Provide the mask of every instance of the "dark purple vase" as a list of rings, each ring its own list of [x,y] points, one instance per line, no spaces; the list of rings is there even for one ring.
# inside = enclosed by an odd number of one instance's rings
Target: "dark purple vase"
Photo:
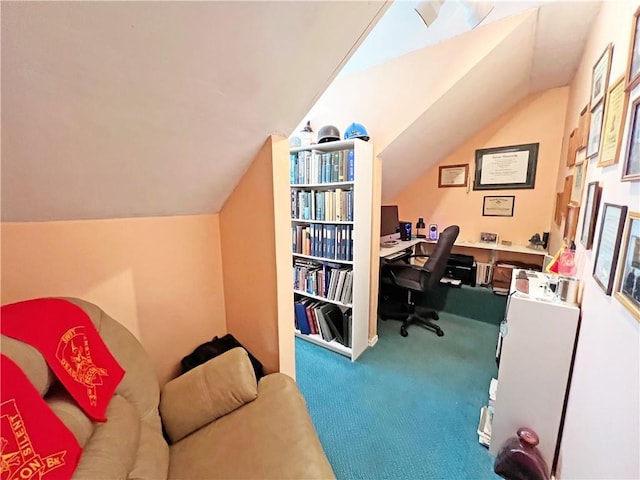
[[[549,480],[548,468],[539,451],[536,447],[539,443],[539,439],[537,435],[533,430],[526,428],[520,428],[517,432],[517,437],[512,437],[507,440],[501,448],[494,462],[494,472],[507,480]]]

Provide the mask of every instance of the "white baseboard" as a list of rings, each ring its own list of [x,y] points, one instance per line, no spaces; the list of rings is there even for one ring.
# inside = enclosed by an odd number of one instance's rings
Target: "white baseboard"
[[[368,343],[369,347],[373,347],[378,341],[378,335],[375,335],[373,338],[369,339]]]

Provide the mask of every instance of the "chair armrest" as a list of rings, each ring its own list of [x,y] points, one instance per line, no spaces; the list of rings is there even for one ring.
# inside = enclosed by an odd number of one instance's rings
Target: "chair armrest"
[[[165,429],[172,442],[177,441],[201,427],[233,411],[257,397],[257,384],[255,374],[246,350],[238,347],[228,351],[221,355],[212,359],[165,384],[161,391],[160,412]]]

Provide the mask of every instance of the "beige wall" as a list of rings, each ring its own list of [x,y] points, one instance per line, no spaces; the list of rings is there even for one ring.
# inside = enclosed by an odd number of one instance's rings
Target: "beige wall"
[[[469,188],[438,188],[438,171],[437,166],[418,178],[389,204],[398,204],[401,219],[415,223],[418,217],[423,217],[426,224],[436,223],[441,230],[452,224],[457,224],[461,228],[459,239],[478,242],[480,231],[497,232],[500,239],[509,240],[518,245],[527,245],[532,234],[549,231],[552,213],[555,202],[555,186],[562,143],[562,134],[568,94],[568,87],[562,87],[531,95],[468,140],[442,161],[440,165],[469,164]],[[474,191],[472,186],[474,174],[476,149],[514,145],[527,143],[540,143],[534,189]],[[515,195],[514,217],[482,217],[483,198],[488,195]]]
[[[43,296],[66,296],[79,297],[96,303],[135,334],[149,353],[162,383],[175,375],[181,358],[203,342],[226,332],[218,219],[218,215],[22,223],[2,223],[1,228],[1,304]]]
[[[582,305],[580,332],[562,442],[560,470],[561,479],[640,479],[640,324],[613,295],[608,297],[592,278],[593,264],[598,241],[597,233],[592,250],[587,250],[577,241],[578,263],[584,291]],[[578,124],[579,113],[589,101],[592,68],[609,42],[614,44],[610,81],[615,81],[626,69],[633,15],[640,2],[636,1],[603,2],[600,13],[594,23],[579,66],[571,85],[564,132],[565,140]],[[606,202],[628,206],[630,211],[640,212],[640,182],[620,182],[630,121],[628,115],[618,164],[602,168],[597,167],[597,157],[588,162],[586,182],[598,181],[603,188],[601,205]],[[561,162],[562,167],[557,177],[556,188],[561,191],[563,178],[572,171]],[[631,99],[640,97],[640,87],[631,92]],[[595,229],[598,233],[601,220],[601,213]],[[566,158],[566,144],[561,157]],[[581,232],[581,220],[577,228]]]
[[[290,226],[288,142],[280,137],[269,137],[220,212],[220,226],[224,271],[225,304],[228,330],[261,361],[268,372],[282,371],[295,377],[293,351],[293,295],[291,285]]]

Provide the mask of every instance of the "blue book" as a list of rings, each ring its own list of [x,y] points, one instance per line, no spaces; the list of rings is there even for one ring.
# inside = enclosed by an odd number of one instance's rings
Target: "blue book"
[[[355,161],[354,156],[354,150],[348,150],[348,154],[347,175],[347,181],[354,181],[354,165]]]
[[[306,309],[304,304],[298,301],[297,300],[294,304],[295,318],[299,329],[302,334],[309,334],[311,333],[306,312]]]

